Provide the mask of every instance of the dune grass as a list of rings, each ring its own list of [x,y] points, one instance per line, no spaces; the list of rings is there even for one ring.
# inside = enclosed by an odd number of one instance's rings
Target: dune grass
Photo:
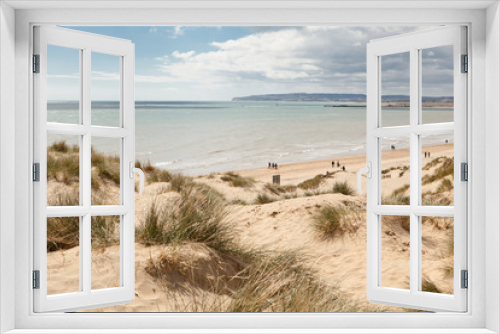
[[[231,299],[224,311],[229,312],[351,312],[357,310],[357,305],[344,296],[334,287],[329,286],[319,281],[314,270],[303,265],[306,261],[293,252],[284,252],[277,255],[263,257],[257,262],[245,268],[238,276],[244,278],[239,288],[231,295]]]
[[[291,193],[296,191],[297,187],[293,185],[283,185],[283,186],[275,184],[270,183],[266,183],[263,188],[267,190],[272,194],[280,196],[282,194]]]
[[[115,244],[119,244],[120,240],[119,238],[120,234],[120,216],[91,216],[91,238],[92,248],[100,248]]]
[[[136,161],[135,163],[135,167],[141,169],[147,176],[147,180],[149,183],[164,182],[170,182],[171,176],[169,172],[165,170],[161,169],[158,168],[152,165],[149,161],[142,163],[140,161]]]
[[[246,188],[251,187],[254,185],[255,181],[254,179],[246,177],[241,176],[233,172],[226,172],[225,174],[221,176],[221,180],[227,182],[233,187],[237,187]]]
[[[399,176],[400,178],[403,177],[406,172],[409,171],[410,167],[407,165],[403,166],[401,169],[401,173],[400,171]]]
[[[325,177],[322,175],[316,175],[315,177],[304,181],[298,184],[297,187],[302,189],[305,190],[310,190],[318,188],[319,186],[323,181]]]
[[[337,206],[329,205],[320,209],[313,217],[313,226],[322,238],[330,239],[342,236],[346,233],[352,233],[356,232],[357,228],[352,222],[350,217],[353,213],[351,208],[347,208],[339,205]]]
[[[409,185],[404,185],[404,186],[393,191],[392,195],[382,197],[382,205],[410,205],[410,197],[403,194],[409,189]],[[408,233],[410,230],[410,216],[393,216],[389,215],[384,217],[384,223],[388,224],[392,228],[401,228]]]
[[[426,175],[422,177],[422,183],[423,185],[432,183],[438,180],[441,180],[450,175],[453,177],[454,173],[454,158],[440,157],[435,159],[431,162],[424,166],[423,170],[428,170],[433,167],[440,164],[440,165],[432,175]]]
[[[49,252],[73,248],[79,245],[79,231],[80,221],[79,217],[48,217],[47,220],[47,251]]]
[[[446,178],[447,179],[443,179],[437,189],[436,192],[439,193],[449,192],[454,189],[454,188],[453,184],[451,180]]]
[[[442,293],[442,292],[437,286],[427,275],[423,275],[421,285],[422,283],[422,291],[436,293]]]
[[[198,244],[190,245],[194,250],[179,249],[150,260],[146,269],[152,277],[159,279],[167,285],[175,284],[182,294],[182,299],[175,301],[178,311],[193,312],[367,312],[381,309],[369,306],[361,306],[353,301],[334,286],[328,285],[318,279],[317,271],[303,265],[309,260],[293,251],[277,253],[258,254],[249,261],[233,257],[225,257],[216,251],[205,249]],[[206,291],[210,294],[206,298],[199,289]],[[176,298],[173,292],[169,298]],[[194,255],[200,253],[205,256]]]
[[[116,185],[120,185],[120,157],[117,155],[104,154],[104,153],[97,151],[92,146],[91,151],[91,159],[92,169],[97,171],[96,173],[92,173],[92,178],[97,178],[99,181],[108,180],[112,182]],[[93,183],[95,186],[101,182],[95,181]]]
[[[333,193],[340,193],[344,195],[353,196],[355,195],[355,190],[351,187],[347,181],[336,181],[333,186]]]
[[[397,197],[398,196],[404,196],[405,193],[409,190],[410,186],[409,184],[406,184],[401,187],[393,191],[392,195]],[[406,199],[403,200],[406,202]]]
[[[156,201],[152,203],[144,221],[136,230],[136,236],[139,241],[146,245],[164,244],[177,245],[187,242],[202,243],[224,254],[241,254],[240,249],[233,243],[228,226],[224,221],[226,214],[226,204],[223,196],[211,187],[193,182],[189,184],[181,190],[180,197],[169,207],[159,210]]]
[[[276,201],[277,199],[270,196],[264,193],[263,194],[259,194],[256,198],[254,202],[254,204],[266,204],[271,203]]]
[[[169,181],[171,190],[181,193],[183,189],[188,188],[186,187],[191,187],[194,185],[193,180],[191,177],[185,176],[181,174],[172,174]]]
[[[64,141],[59,141],[54,143],[47,148],[47,179],[62,182],[68,185],[78,182],[79,178],[79,145],[69,145]]]
[[[47,220],[47,251],[49,252],[73,248],[79,246],[80,228],[80,217],[49,217]],[[120,216],[91,216],[91,233],[92,247],[99,247],[108,246],[117,243],[119,239]],[[78,189],[73,189],[73,192],[59,193],[55,196],[50,196],[49,205],[58,206],[75,206],[79,205],[79,196]],[[93,196],[92,200],[94,204],[99,205],[103,204],[102,198]]]

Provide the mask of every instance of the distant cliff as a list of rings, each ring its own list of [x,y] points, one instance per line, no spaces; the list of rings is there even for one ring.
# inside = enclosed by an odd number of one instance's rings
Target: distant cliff
[[[305,93],[292,93],[290,94],[276,94],[254,95],[239,97],[234,97],[231,101],[287,101],[291,102],[296,101],[333,101],[356,102],[366,102],[366,94],[343,94]],[[382,102],[409,102],[409,95],[382,95]],[[425,102],[452,102],[454,97],[448,96],[437,96],[435,97],[425,96],[421,99]]]

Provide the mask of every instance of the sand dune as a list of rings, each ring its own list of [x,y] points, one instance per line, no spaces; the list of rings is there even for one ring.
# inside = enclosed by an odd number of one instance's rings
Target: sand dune
[[[264,168],[239,171],[238,175],[257,181],[248,187],[233,187],[218,174],[194,178],[194,182],[205,184],[222,193],[227,203],[225,220],[236,243],[247,249],[278,253],[288,251],[297,251],[307,259],[303,265],[317,273],[318,280],[336,288],[359,305],[369,307],[371,311],[405,311],[399,308],[370,305],[366,298],[366,195],[345,195],[331,192],[334,182],[345,181],[356,190],[356,171],[365,166],[366,156],[358,155],[338,159],[346,171],[331,166],[331,160],[326,160],[284,165],[275,170]],[[102,308],[88,311],[121,312],[170,312],[207,310],[201,304],[218,305],[210,310],[223,310],[232,297],[226,293],[214,293],[205,287],[211,279],[204,280],[199,277],[204,270],[215,278],[224,276],[220,268],[230,272],[227,262],[200,244],[164,245],[145,246],[137,241],[136,246],[136,298],[130,304]],[[422,226],[423,244],[423,274],[441,293],[453,293],[452,279],[445,274],[453,258],[447,248],[453,228],[453,221],[435,218],[424,221]],[[409,288],[409,233],[398,223],[387,221],[382,227],[382,285],[390,287]],[[48,253],[49,293],[71,292],[78,288],[78,247],[56,251]],[[312,223],[318,211],[330,205],[338,205],[350,209],[349,218],[353,228],[350,232],[334,239],[322,238]],[[117,286],[119,246],[113,245],[95,252],[92,258],[93,287],[100,288]],[[382,169],[397,168],[386,173],[387,177],[382,179],[383,196],[388,196],[409,182],[409,171],[400,175],[409,164],[408,149],[382,152]],[[173,206],[180,197],[179,193],[170,190],[168,183],[151,183],[146,186],[144,195],[136,197],[136,226],[141,226],[154,200],[161,207]],[[333,177],[325,178],[315,190],[298,189],[280,194],[274,194],[265,187],[276,173],[280,175],[282,185],[296,185],[319,174],[334,173]],[[177,264],[160,277],[151,274],[151,263],[166,255],[172,256],[165,261]],[[453,157],[453,144],[425,148],[431,152],[432,158],[423,159],[423,166],[438,157]],[[254,204],[258,194],[265,194],[276,201],[266,204]],[[423,192],[435,192],[442,179],[423,186]],[[422,176],[434,174],[441,164],[437,164],[422,172]],[[439,196],[453,199],[453,191],[448,190]],[[50,189],[58,189],[53,181]],[[190,265],[192,269],[189,273],[184,272]],[[408,189],[401,192],[408,195]]]

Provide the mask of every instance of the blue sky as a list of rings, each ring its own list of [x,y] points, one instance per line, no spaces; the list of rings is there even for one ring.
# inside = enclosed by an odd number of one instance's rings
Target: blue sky
[[[136,100],[229,100],[233,97],[258,94],[294,93],[298,92],[315,93],[365,93],[366,53],[366,44],[369,40],[419,30],[414,27],[181,27],[68,27],[73,29],[131,40],[135,44],[136,56]],[[48,98],[58,100],[75,99],[78,93],[78,51],[50,46],[48,63],[49,83]],[[115,100],[118,96],[118,59],[114,56],[92,54],[92,100]],[[445,51],[429,53],[429,64],[432,74],[426,77],[427,90],[435,95],[452,95],[449,60],[450,55]],[[388,62],[387,75],[384,86],[392,95],[407,92],[404,87],[405,75],[397,70],[406,68],[407,64]]]

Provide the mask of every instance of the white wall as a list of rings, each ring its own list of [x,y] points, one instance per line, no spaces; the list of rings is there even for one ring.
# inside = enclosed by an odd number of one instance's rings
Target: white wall
[[[14,184],[15,150],[13,145],[15,138],[15,106],[14,102],[15,88],[14,84],[15,56],[15,11],[9,6],[4,3],[0,3],[0,118],[0,274],[0,319],[0,333],[14,328],[14,303],[15,299],[14,290],[15,283],[14,278],[14,261],[1,261],[1,259],[5,259],[4,254],[14,254],[14,231],[15,223],[14,214],[15,210],[14,195]]]
[[[499,115],[500,111],[500,62],[500,33],[499,4],[497,3],[487,8],[486,19],[486,65],[487,72],[491,74],[486,77],[486,136],[487,140],[485,144],[487,154],[486,155],[485,174],[487,175],[486,192],[486,216],[488,220],[486,226],[486,257],[496,254],[493,258],[497,259],[500,252],[500,246],[498,242],[500,231],[499,225],[500,221],[500,177],[499,173],[500,159],[500,153],[498,149],[500,141],[500,119]],[[498,264],[494,265],[486,265],[486,276],[491,280],[487,280],[486,292],[486,304],[490,306],[486,308],[486,324],[487,328],[496,332],[500,332],[500,326],[499,319],[500,309],[498,301],[500,300],[500,285],[498,284],[500,277],[500,267]]]

